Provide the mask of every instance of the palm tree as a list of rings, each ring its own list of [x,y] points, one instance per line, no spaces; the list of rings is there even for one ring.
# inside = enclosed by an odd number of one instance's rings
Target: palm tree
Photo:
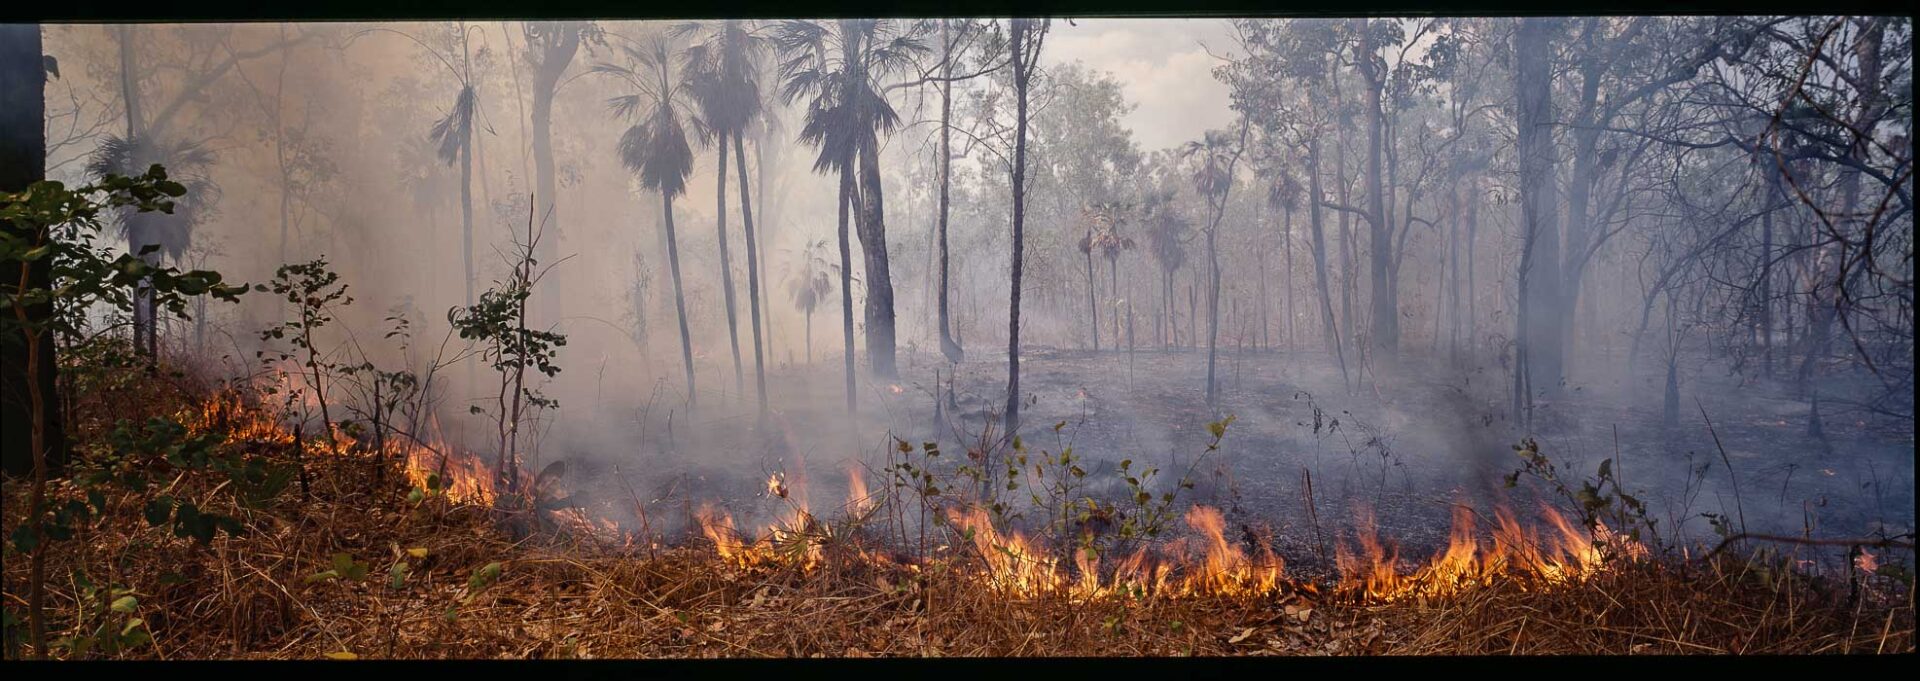
[[[1129,207],[1116,202],[1100,202],[1082,208],[1080,220],[1085,229],[1077,247],[1086,259],[1087,269],[1088,301],[1091,318],[1093,348],[1096,352],[1100,349],[1098,307],[1095,290],[1093,258],[1096,253],[1110,262],[1110,299],[1117,299],[1117,276],[1115,269],[1120,251],[1134,248],[1133,240],[1121,234],[1119,228]],[[1118,347],[1118,318],[1114,317],[1115,347]]]
[[[753,334],[757,399],[762,416],[767,410],[760,304],[759,256],[752,217],[744,142],[749,127],[761,114],[762,104],[757,65],[769,51],[769,39],[749,30],[744,22],[729,20],[709,28],[693,22],[675,27],[673,32],[677,37],[704,32],[703,38],[685,50],[687,77],[691,92],[717,145],[717,224],[725,304],[736,372],[736,390],[743,393],[732,275],[726,230],[726,187],[728,140],[732,140],[738,180],[747,254],[751,323]]]
[[[1295,338],[1295,308],[1292,222],[1294,211],[1300,206],[1304,191],[1295,173],[1282,165],[1271,172],[1267,201],[1269,206],[1283,211],[1284,219],[1282,233],[1286,283],[1285,291],[1286,305],[1286,319],[1285,336],[1288,350],[1292,351]],[[1264,288],[1264,275],[1261,282]],[[1266,297],[1263,290],[1262,299]]]
[[[1117,351],[1120,344],[1120,324],[1118,308],[1117,275],[1117,259],[1121,252],[1135,249],[1135,240],[1121,232],[1132,206],[1114,201],[1096,205],[1096,210],[1101,216],[1091,236],[1091,248],[1099,253],[1108,261],[1110,278],[1109,303],[1117,306],[1111,317],[1113,329],[1114,347]]]
[[[409,34],[401,33],[419,43],[444,64],[460,85],[453,104],[448,113],[433,125],[428,138],[435,144],[438,158],[449,166],[458,160],[461,170],[462,247],[464,292],[466,305],[474,304],[473,231],[472,192],[473,180],[474,129],[479,103],[471,65],[467,28],[464,22],[460,26],[461,64],[456,68],[450,59]]]
[[[1162,319],[1165,324],[1162,341],[1166,347],[1176,344],[1178,327],[1174,322],[1173,283],[1174,275],[1184,263],[1186,255],[1185,243],[1191,228],[1190,222],[1173,207],[1174,190],[1170,189],[1150,191],[1144,200],[1142,210],[1145,221],[1148,246],[1160,268],[1163,309]]]
[[[816,309],[835,288],[830,271],[836,268],[824,256],[828,244],[825,239],[819,239],[808,244],[800,267],[793,275],[788,284],[790,292],[795,304],[805,315],[805,338],[807,363],[811,365],[811,319]]]
[[[136,176],[156,164],[166,168],[170,178],[186,187],[188,193],[176,199],[172,213],[142,212],[126,209],[118,214],[130,251],[157,265],[163,256],[178,264],[192,244],[192,230],[197,223],[209,214],[218,198],[218,190],[206,174],[216,158],[201,142],[169,137],[108,135],[87,162],[86,171],[91,177],[101,178],[107,175]],[[157,353],[157,316],[151,289],[143,285],[137,290],[134,309],[135,350],[151,356]]]
[[[660,193],[670,269],[672,275],[686,378],[689,411],[695,406],[697,393],[672,207],[674,197],[684,193],[693,169],[694,155],[688,140],[687,125],[702,126],[701,120],[692,114],[693,103],[683,78],[676,77],[669,38],[657,35],[641,47],[623,46],[623,50],[635,62],[631,67],[604,63],[595,65],[592,71],[620,78],[636,91],[608,100],[617,117],[635,121],[621,136],[616,150],[624,166],[639,175],[642,186]]]
[[[1234,182],[1234,173],[1244,148],[1249,125],[1243,116],[1237,143],[1223,131],[1207,131],[1202,140],[1189,142],[1182,147],[1183,158],[1199,160],[1192,173],[1192,181],[1197,191],[1207,200],[1209,207],[1209,221],[1205,231],[1209,263],[1208,332],[1208,365],[1206,383],[1207,403],[1216,404],[1217,395],[1214,377],[1217,360],[1220,276],[1217,243],[1218,228],[1225,211],[1229,194]]]
[[[861,208],[855,218],[860,235],[867,280],[866,335],[871,370],[879,377],[893,377],[896,373],[893,296],[885,238],[884,212],[878,153],[878,134],[891,132],[900,119],[883,94],[878,80],[911,67],[915,57],[929,50],[918,39],[924,23],[866,19],[842,19],[830,25],[805,21],[782,22],[773,38],[782,53],[783,97],[790,103],[805,98],[809,102],[800,139],[819,150],[815,171],[840,173],[842,207],[857,200]],[[842,304],[850,308],[851,302],[847,284],[850,256],[842,217]],[[848,340],[848,408],[854,408],[851,338],[851,315],[843,323]]]

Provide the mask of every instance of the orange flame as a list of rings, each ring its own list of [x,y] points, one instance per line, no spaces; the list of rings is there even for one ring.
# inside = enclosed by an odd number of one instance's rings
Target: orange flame
[[[1390,547],[1384,547],[1375,534],[1370,514],[1362,511],[1358,539],[1364,556],[1355,556],[1344,544],[1338,547],[1336,564],[1341,574],[1339,590],[1388,601],[1412,597],[1444,596],[1504,578],[1518,581],[1522,587],[1563,584],[1583,580],[1605,569],[1609,553],[1631,560],[1646,556],[1646,548],[1598,523],[1591,534],[1583,532],[1550,507],[1541,509],[1547,528],[1544,533],[1525,530],[1509,509],[1496,508],[1490,547],[1476,539],[1474,512],[1463,506],[1456,506],[1447,548],[1425,564],[1403,575],[1397,568],[1397,556]]]

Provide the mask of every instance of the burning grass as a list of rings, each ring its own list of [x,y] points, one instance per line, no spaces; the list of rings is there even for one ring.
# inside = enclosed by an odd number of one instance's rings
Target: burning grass
[[[1363,525],[1356,548],[1340,550],[1340,579],[1323,584],[1292,577],[1270,549],[1229,540],[1220,511],[1199,505],[1185,512],[1183,538],[1109,557],[1067,548],[996,524],[979,508],[949,507],[947,548],[921,560],[891,552],[864,528],[882,505],[853,470],[850,500],[829,518],[813,515],[803,481],[773,474],[765,488],[784,508],[766,528],[743,531],[723,509],[709,505],[693,513],[697,533],[666,549],[575,513],[557,514],[503,501],[480,457],[452,450],[430,426],[421,439],[395,438],[376,448],[341,432],[331,440],[293,435],[273,413],[238,394],[203,390],[178,415],[191,430],[222,430],[263,456],[303,466],[312,488],[258,510],[222,503],[217,479],[181,475],[172,493],[242,519],[248,532],[197,545],[140,522],[135,495],[109,500],[118,509],[52,554],[49,573],[129,586],[154,642],[123,654],[153,658],[891,656],[1401,654],[1885,653],[1914,651],[1912,590],[1882,580],[1866,590],[1727,554],[1689,563],[1661,559],[1601,527],[1593,536],[1548,510],[1538,530],[1499,509],[1487,533],[1470,510],[1458,509],[1448,548],[1427,560],[1406,560]],[[80,601],[72,578],[51,579],[52,631],[72,628]],[[7,560],[4,586],[9,609],[20,604],[26,581],[25,561]],[[8,532],[24,514],[22,496],[9,486],[5,504]]]

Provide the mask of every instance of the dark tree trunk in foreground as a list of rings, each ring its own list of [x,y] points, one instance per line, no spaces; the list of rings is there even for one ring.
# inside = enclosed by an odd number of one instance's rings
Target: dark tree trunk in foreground
[[[30,553],[28,594],[29,640],[37,658],[46,659],[48,651],[46,616],[46,483],[53,463],[64,462],[65,444],[59,416],[52,333],[42,324],[54,314],[50,303],[28,307],[8,305],[21,334],[0,339],[0,423],[4,423],[5,468],[9,474],[24,471],[32,476],[27,526],[37,539]],[[11,103],[0,112],[0,191],[18,192],[44,177],[46,154],[44,134],[44,100],[45,78],[40,30],[37,24],[0,24],[0,100]],[[36,264],[28,263],[4,274],[16,292],[49,286],[51,273],[44,258]],[[48,233],[33,234],[31,243],[45,243]],[[9,233],[28,226],[0,223]]]
[[[1011,284],[1010,295],[1008,368],[1009,372],[1006,411],[1006,433],[1017,434],[1020,402],[1019,379],[1019,341],[1024,245],[1026,138],[1028,123],[1028,100],[1031,64],[1025,62],[1024,54],[1028,38],[1028,20],[1015,19],[1010,22],[1010,43],[1016,100],[1016,132],[1014,146],[1014,161],[1011,180],[1012,206]]]
[[[19,192],[45,178],[44,99],[45,72],[42,59],[40,27],[35,24],[0,24],[0,100],[14,104],[0,108],[0,192]],[[26,335],[15,333],[0,339],[0,454],[7,475],[29,476],[34,469],[33,442],[36,422],[44,436],[45,463],[48,469],[57,470],[65,464],[67,450],[60,410],[46,407],[39,419],[34,418],[29,388],[36,385],[46,405],[58,404],[54,339],[51,333],[40,333],[30,378]],[[40,289],[48,287],[50,272],[44,259],[27,270],[27,289]],[[50,303],[27,308],[30,322],[41,323],[52,315]],[[18,285],[19,271],[6,273],[8,285]],[[18,228],[11,223],[0,223],[0,227],[12,231]]]

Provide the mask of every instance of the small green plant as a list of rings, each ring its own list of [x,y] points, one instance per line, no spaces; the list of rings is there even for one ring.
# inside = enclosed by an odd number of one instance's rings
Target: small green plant
[[[1579,518],[1583,527],[1592,530],[1604,523],[1635,542],[1649,539],[1657,542],[1658,518],[1650,517],[1644,502],[1624,489],[1614,468],[1612,458],[1605,459],[1598,465],[1595,475],[1578,481],[1577,488],[1562,480],[1559,467],[1540,451],[1538,443],[1531,437],[1512,447],[1523,462],[1523,466],[1505,476],[1504,483],[1507,488],[1515,488],[1522,474],[1540,480],[1566,501]],[[1704,514],[1711,521],[1715,521],[1711,514]],[[1716,530],[1721,530],[1719,523],[1715,522]]]
[[[152,637],[141,618],[135,616],[139,603],[134,590],[113,585],[94,585],[83,573],[75,572],[72,577],[76,595],[74,627],[71,634],[52,641],[53,647],[63,650],[69,659],[86,657],[94,653],[108,656],[151,643]]]
[[[162,267],[146,260],[159,246],[149,246],[136,253],[117,253],[97,243],[104,226],[102,215],[112,212],[173,212],[173,200],[186,194],[185,186],[169,180],[163,167],[154,164],[143,174],[132,177],[110,175],[73,189],[54,181],[35,182],[23,192],[0,193],[0,243],[0,323],[0,342],[25,347],[24,376],[39,376],[57,361],[51,350],[55,344],[71,348],[89,337],[89,314],[100,306],[124,313],[133,311],[136,290],[152,312],[164,311],[185,318],[190,298],[206,295],[233,302],[247,287],[225,285],[217,272]],[[31,554],[28,593],[29,637],[37,656],[46,657],[45,596],[46,541],[56,533],[48,524],[64,526],[86,508],[100,509],[100,495],[88,493],[88,503],[67,506],[49,514],[46,481],[66,460],[51,444],[65,439],[48,425],[65,421],[48,418],[65,404],[57,388],[49,395],[38,380],[28,381],[29,455],[25,460],[6,459],[3,463],[9,472],[32,475],[28,515],[10,545]]]
[[[333,425],[326,393],[326,377],[339,369],[321,354],[314,337],[316,331],[334,321],[332,307],[351,305],[354,299],[347,294],[348,285],[340,282],[338,274],[330,270],[324,256],[306,263],[281,265],[269,284],[256,285],[255,290],[283,297],[297,309],[297,319],[284,321],[260,332],[261,341],[285,340],[302,355],[298,360],[306,370],[305,380],[312,391],[322,416],[323,434],[331,444],[334,440]],[[295,352],[269,353],[263,349],[255,355],[266,362],[295,361]]]
[[[536,269],[535,253],[540,234],[534,227],[530,210],[526,240],[516,240],[510,276],[482,294],[478,303],[448,311],[448,322],[461,339],[478,345],[481,358],[500,376],[493,410],[474,404],[469,410],[472,414],[490,416],[495,422],[499,438],[497,472],[504,478],[509,494],[519,491],[518,471],[521,427],[531,414],[526,411],[558,408],[559,404],[526,381],[529,368],[550,379],[561,370],[555,362],[559,348],[566,344],[566,335],[527,327],[527,306],[533,290],[548,269]]]

